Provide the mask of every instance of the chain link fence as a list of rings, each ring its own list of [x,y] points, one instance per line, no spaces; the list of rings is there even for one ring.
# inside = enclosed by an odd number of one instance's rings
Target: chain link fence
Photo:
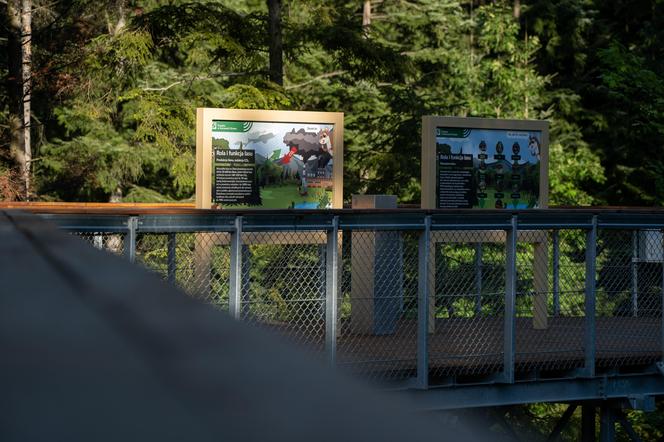
[[[598,235],[597,278],[596,304],[597,308],[597,366],[616,368],[643,364],[660,358],[662,333],[661,326],[662,304],[662,230],[600,230]]]
[[[125,255],[124,233],[94,232],[86,232],[73,232],[73,234],[89,243],[97,249],[107,251],[117,255]]]
[[[227,312],[229,304],[229,269],[230,261],[229,248],[230,234],[221,232],[199,232],[195,233],[137,233],[135,258],[138,263],[160,275],[164,279],[176,285],[192,296],[198,297]]]
[[[325,344],[326,259],[326,233],[319,231],[312,232],[259,232],[243,234],[241,250],[241,293],[240,316],[241,320],[266,327],[315,353],[322,354]]]
[[[500,232],[484,231],[440,231],[432,233],[432,247],[428,257],[435,269],[432,286],[433,292],[431,309],[436,314],[429,322],[430,342],[429,346],[431,375],[443,382],[453,376],[463,376],[485,374],[501,371],[503,361],[504,301],[505,283],[505,246],[499,242],[502,238]]]
[[[555,378],[593,375],[610,370],[643,367],[662,360],[663,238],[660,224],[621,228],[619,223],[598,222],[594,215],[566,224],[528,220],[527,215],[497,219],[487,216],[467,229],[457,218],[449,222],[442,214],[433,215],[433,228],[418,214],[404,220],[322,215],[310,221],[290,214],[287,222],[253,213],[251,224],[229,215],[219,224],[154,217],[114,230],[94,231],[92,226],[78,231],[69,222],[68,229],[95,247],[134,260],[192,295],[212,304],[242,320],[270,330],[349,371],[377,381],[404,382],[422,387],[492,379],[509,382],[534,376]]]
[[[337,363],[342,366],[371,379],[391,380],[415,377],[417,352],[418,268],[418,234],[393,230],[359,230],[344,230],[342,238],[342,273],[341,296],[337,345]]]

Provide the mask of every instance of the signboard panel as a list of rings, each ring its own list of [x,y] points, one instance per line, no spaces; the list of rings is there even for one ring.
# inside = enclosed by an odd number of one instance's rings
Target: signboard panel
[[[245,110],[212,109],[197,109],[197,208],[221,208],[318,209],[342,207],[343,141],[343,114],[337,113]]]
[[[424,117],[422,141],[422,208],[477,209],[524,209],[546,207],[548,196],[548,122],[542,121],[441,117]]]

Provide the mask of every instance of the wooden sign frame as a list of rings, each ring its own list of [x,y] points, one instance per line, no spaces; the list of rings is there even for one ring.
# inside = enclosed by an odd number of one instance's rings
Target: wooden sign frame
[[[549,122],[542,120],[522,120],[461,117],[424,116],[422,122],[421,195],[421,208],[426,209],[436,209],[436,189],[438,177],[436,175],[436,128],[440,127],[466,129],[501,130],[528,131],[541,131],[540,150],[539,208],[547,208],[549,192],[548,181]]]
[[[270,110],[254,110],[207,108],[198,108],[196,115],[196,208],[207,209],[212,208],[212,125],[214,120],[273,123],[316,124],[330,124],[335,126],[332,132],[332,145],[334,149],[334,161],[332,171],[333,188],[332,197],[332,208],[343,208],[343,132],[344,114],[336,112],[314,112]]]

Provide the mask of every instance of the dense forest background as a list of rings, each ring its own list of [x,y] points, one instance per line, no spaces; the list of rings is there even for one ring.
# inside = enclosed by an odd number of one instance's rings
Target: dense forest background
[[[403,203],[419,203],[421,116],[425,114],[546,119],[551,122],[550,174],[552,204],[661,205],[664,200],[664,24],[664,2],[653,0],[507,0],[352,0],[225,0],[198,2],[156,0],[3,0],[0,64],[5,84],[0,93],[0,198],[9,199],[84,201],[175,201],[191,199],[194,191],[194,115],[196,106],[341,111],[346,113],[345,193],[395,193]]]
[[[0,89],[0,200],[167,202],[192,200],[194,189],[194,108],[211,107],[340,111],[345,113],[345,193],[385,193],[398,195],[401,203],[420,203],[420,117],[428,114],[488,117],[546,119],[551,122],[550,195],[552,205],[663,205],[664,193],[664,0],[212,0],[206,1],[158,0],[0,0],[0,68],[5,86]],[[507,416],[534,441],[553,427],[564,406],[539,404],[510,410]],[[630,413],[635,428],[646,441],[664,437],[664,413]]]

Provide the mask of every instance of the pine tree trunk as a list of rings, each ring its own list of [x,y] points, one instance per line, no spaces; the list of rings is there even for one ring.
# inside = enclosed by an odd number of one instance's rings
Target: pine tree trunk
[[[520,0],[514,0],[513,3],[513,15],[515,19],[519,19],[520,18],[521,10],[521,4]]]
[[[22,165],[22,173],[25,189],[25,198],[29,200],[30,196],[31,162],[32,160],[31,137],[31,104],[32,72],[31,68],[32,58],[31,42],[32,34],[32,0],[22,0],[22,12],[21,16],[22,28],[21,49],[22,47],[22,96],[23,110],[22,114],[23,120],[22,124],[24,161]]]
[[[267,0],[268,6],[268,22],[269,44],[269,72],[270,80],[280,85],[283,85],[283,48],[282,37],[281,18],[282,0]]]
[[[8,35],[7,39],[8,47],[8,74],[6,80],[6,88],[8,96],[8,108],[9,114],[8,118],[10,137],[9,150],[10,156],[13,160],[16,167],[22,171],[26,163],[24,155],[22,125],[22,99],[23,95],[22,86],[22,65],[21,35],[22,31],[21,27],[21,0],[7,0],[7,11]]]
[[[372,11],[371,4],[371,0],[364,0],[363,7],[363,20],[362,25],[365,30],[370,26],[371,22],[371,17]]]

